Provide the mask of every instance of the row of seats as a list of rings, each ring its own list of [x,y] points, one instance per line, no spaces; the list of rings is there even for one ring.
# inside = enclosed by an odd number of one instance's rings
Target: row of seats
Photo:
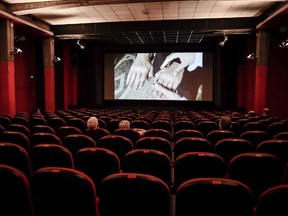
[[[171,196],[170,190],[165,183],[158,178],[150,175],[133,173],[120,173],[109,175],[102,181],[101,188],[97,192],[91,179],[85,173],[73,169],[65,168],[48,167],[40,169],[33,173],[31,182],[27,181],[26,177],[18,170],[10,166],[0,164],[0,176],[1,182],[0,187],[1,191],[0,198],[1,202],[0,215],[44,216],[80,215],[87,216],[117,216],[115,215],[138,216],[180,216],[195,215],[208,216],[213,215],[232,216],[263,216],[286,215],[288,214],[287,206],[286,202],[288,197],[288,185],[286,184],[272,187],[264,191],[259,198],[255,198],[252,191],[244,184],[238,181],[224,178],[198,178],[185,181],[178,189],[174,197]]]

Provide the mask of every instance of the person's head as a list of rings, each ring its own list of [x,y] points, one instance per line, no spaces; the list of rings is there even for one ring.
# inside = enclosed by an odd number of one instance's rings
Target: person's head
[[[231,128],[231,120],[229,116],[223,116],[220,118],[219,125],[220,130],[230,130]]]
[[[121,120],[119,123],[119,128],[124,129],[130,128],[130,122],[127,120]]]
[[[247,116],[248,118],[253,117],[257,116],[256,115],[256,114],[254,110],[250,110],[247,114]]]
[[[269,116],[270,111],[269,108],[264,108],[262,114],[264,116]]]
[[[98,119],[95,117],[90,117],[87,121],[87,128],[91,130],[93,130],[97,128],[98,128]]]

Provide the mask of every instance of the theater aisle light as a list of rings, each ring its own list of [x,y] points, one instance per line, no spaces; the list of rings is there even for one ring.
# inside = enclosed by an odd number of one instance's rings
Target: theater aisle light
[[[54,62],[56,63],[61,61],[61,58],[57,56],[54,57]]]
[[[247,58],[247,59],[252,60],[254,60],[258,57],[254,54],[256,53],[252,53],[248,55]]]
[[[228,40],[228,36],[227,35],[226,36],[224,32],[223,36],[223,38],[224,36],[223,41],[222,40],[219,44],[219,46],[224,46],[225,44]]]
[[[23,51],[19,48],[15,47],[11,50],[11,54],[16,55],[17,54],[21,54],[22,52]]]
[[[80,38],[77,42],[77,45],[79,45],[80,49],[85,49],[85,46],[84,45],[80,43]]]
[[[288,48],[288,39],[285,40],[287,41],[284,41],[280,44],[279,45],[280,48]]]

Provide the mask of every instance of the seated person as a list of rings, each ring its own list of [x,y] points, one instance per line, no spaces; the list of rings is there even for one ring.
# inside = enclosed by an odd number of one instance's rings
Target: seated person
[[[127,120],[121,120],[119,123],[119,129],[129,129],[130,127],[130,122]],[[133,130],[137,132],[142,136],[143,136],[143,135],[146,131],[145,129],[137,128],[133,128]]]
[[[99,125],[98,120],[96,117],[90,117],[87,121],[87,128],[90,130],[96,130],[97,129]]]
[[[223,116],[220,118],[219,125],[220,130],[231,130],[231,121],[230,117],[226,116]]]
[[[262,112],[262,117],[269,117],[270,116],[270,112],[269,108],[264,108]]]

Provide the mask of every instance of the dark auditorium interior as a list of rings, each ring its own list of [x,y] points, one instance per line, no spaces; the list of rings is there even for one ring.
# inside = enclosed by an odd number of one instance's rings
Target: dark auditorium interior
[[[50,0],[1,0],[0,5],[0,215],[47,216],[73,215],[78,216],[189,216],[277,216],[288,215],[288,96],[288,0],[282,0]],[[127,128],[118,128],[121,120],[129,120]],[[95,121],[92,129],[88,123],[92,116]]]

